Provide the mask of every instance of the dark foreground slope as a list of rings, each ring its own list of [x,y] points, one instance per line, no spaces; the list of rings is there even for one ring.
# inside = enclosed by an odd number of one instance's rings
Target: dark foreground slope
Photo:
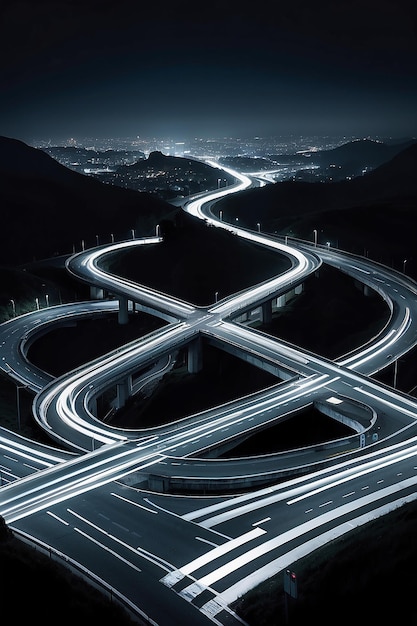
[[[86,248],[111,241],[111,233],[118,240],[130,237],[133,228],[137,237],[154,234],[156,224],[173,213],[173,206],[148,194],[104,184],[93,178],[73,171],[60,164],[44,152],[14,139],[0,137],[0,265],[15,265],[60,254],[70,254],[74,247],[80,251],[83,239]]]

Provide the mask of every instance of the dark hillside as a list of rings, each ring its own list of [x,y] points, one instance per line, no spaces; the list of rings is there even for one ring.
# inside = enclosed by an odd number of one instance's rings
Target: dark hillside
[[[286,181],[256,189],[251,189],[217,203],[216,211],[222,209],[224,218],[232,221],[238,216],[240,221],[249,227],[256,228],[256,222],[261,221],[265,229],[278,219],[291,218],[325,210],[336,210],[361,205],[365,205],[398,197],[417,195],[417,142],[375,170],[353,180],[330,183],[313,183]]]
[[[371,172],[354,180],[331,183],[312,183],[287,181],[240,193],[217,204],[216,211],[222,210],[224,220],[232,222],[239,216],[239,223],[255,230],[257,221],[261,222],[263,230],[296,236],[311,240],[313,228],[319,230],[321,244],[331,239],[331,245],[362,253],[365,245],[368,249],[377,247],[387,253],[393,245],[397,253],[409,256],[414,255],[417,206],[417,142],[401,152],[388,162]],[[381,249],[381,239],[384,243]]]
[[[141,160],[131,165],[120,166],[117,171],[119,172],[136,171],[143,171],[158,169],[164,170],[165,172],[175,170],[182,170],[188,167],[193,171],[202,175],[207,175],[207,172],[213,173],[213,168],[207,164],[201,161],[195,159],[166,155],[159,151],[150,152],[148,159]],[[214,175],[217,179],[218,172],[214,171]]]
[[[95,246],[98,238],[100,243],[110,242],[112,232],[117,240],[129,237],[133,228],[138,236],[154,234],[156,223],[176,212],[171,205],[146,193],[142,193],[104,184],[91,177],[73,171],[60,164],[41,150],[27,146],[22,142],[0,136],[0,211],[2,227],[0,238],[0,264],[13,265],[58,254],[71,253],[74,245],[81,250],[81,238],[85,238],[85,247]]]
[[[368,139],[361,139],[350,142],[329,150],[303,152],[304,156],[308,158],[312,163],[323,167],[327,167],[332,164],[344,167],[349,166],[360,171],[363,167],[374,168],[378,167],[392,159],[398,154],[409,147],[415,142],[411,140],[401,143],[389,144],[379,141]]]
[[[216,291],[220,299],[280,274],[290,268],[290,260],[282,255],[261,246],[257,246],[221,229],[210,227],[186,213],[181,213],[172,228],[165,233],[164,241],[156,246],[148,246],[125,251],[116,255],[103,263],[113,273],[201,306],[206,306],[214,302]]]

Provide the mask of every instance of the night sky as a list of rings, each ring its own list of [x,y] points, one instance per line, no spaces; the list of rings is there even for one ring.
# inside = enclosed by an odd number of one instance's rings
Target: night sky
[[[199,137],[244,137],[280,135],[417,136],[417,2],[408,0],[293,0],[239,4],[233,1],[159,2],[155,0],[71,0],[2,0],[0,12],[0,134],[30,143],[42,139],[57,142],[70,137],[171,137],[178,141]]]

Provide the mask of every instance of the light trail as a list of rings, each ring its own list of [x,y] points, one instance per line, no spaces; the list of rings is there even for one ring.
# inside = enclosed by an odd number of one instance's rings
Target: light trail
[[[223,227],[258,245],[266,246],[290,257],[293,266],[280,276],[224,299],[204,310],[107,273],[98,266],[105,255],[134,246],[159,242],[160,238],[134,240],[74,255],[66,265],[73,273],[78,262],[85,278],[89,277],[92,283],[111,287],[123,297],[143,302],[170,315],[175,321],[167,327],[74,371],[43,388],[34,401],[38,421],[50,432],[57,429],[49,421],[48,412],[53,407],[62,423],[80,435],[100,442],[99,451],[53,466],[56,458],[44,459],[46,469],[0,489],[0,511],[7,523],[12,523],[73,497],[148,468],[162,463],[179,447],[184,448],[183,456],[209,448],[208,438],[227,431],[227,427],[236,426],[235,432],[220,436],[215,445],[254,427],[250,422],[272,410],[274,420],[290,399],[301,399],[323,390],[333,391],[332,385],[342,380],[354,390],[412,419],[417,418],[417,404],[352,371],[391,350],[410,329],[413,320],[410,308],[406,305],[403,316],[395,330],[387,330],[355,355],[346,356],[340,363],[332,363],[223,319],[255,303],[260,303],[303,280],[315,267],[312,257],[297,248],[222,222],[205,213],[208,203],[253,184],[251,179],[234,172],[239,184],[187,203],[185,211],[218,227]],[[301,539],[309,532],[318,531],[316,542],[326,540],[327,533],[320,530],[324,525],[407,490],[416,488],[417,476],[406,478],[338,506],[329,491],[365,476],[405,462],[417,456],[417,438],[411,439],[340,462],[335,460],[332,466],[291,480],[285,483],[218,502],[177,517],[182,521],[195,523],[208,530],[241,517],[262,511],[267,515],[253,524],[251,530],[210,549],[177,568],[166,562],[166,586],[172,586],[183,577],[196,573],[204,567],[206,572],[179,593],[190,602],[203,591],[251,564],[256,568],[257,559],[282,549],[283,555],[272,560],[268,568],[260,568],[264,575],[294,552],[283,552],[290,541],[299,541],[298,554],[313,544]],[[208,411],[186,419],[177,425],[155,429],[138,443],[133,440],[138,434],[110,428],[100,423],[89,410],[89,402],[106,383],[110,371],[114,380],[130,374],[147,359],[158,358],[168,349],[173,350],[203,332],[221,341],[222,333],[238,343],[305,367],[305,371],[316,366],[316,373],[291,385],[273,389],[218,408],[216,416]],[[273,519],[265,509],[278,504],[296,511],[298,503],[325,494],[326,500],[315,503],[315,510],[324,509],[316,517],[273,536],[259,526],[265,521]],[[241,582],[230,585],[228,590],[200,609],[213,618],[228,599],[248,584],[249,576],[244,576]],[[121,556],[77,527],[77,531],[117,558]],[[250,548],[217,566],[216,561],[240,548]],[[363,274],[369,285],[371,273],[365,268],[358,268],[352,262],[350,269]],[[121,540],[90,523],[92,528],[124,547]],[[147,552],[150,560],[159,565],[164,562]],[[145,549],[128,547],[135,553],[146,553]],[[130,503],[151,513],[157,512],[138,504]],[[250,541],[258,542],[257,547],[250,547]],[[253,574],[251,580],[259,579],[259,574]],[[79,516],[83,523],[90,524],[88,520]],[[342,531],[336,525],[334,533]]]

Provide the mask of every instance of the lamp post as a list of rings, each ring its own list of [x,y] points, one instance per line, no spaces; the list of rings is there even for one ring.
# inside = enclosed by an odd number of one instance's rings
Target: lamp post
[[[46,303],[46,307],[49,307],[49,296],[47,293],[45,296]]]
[[[314,238],[314,245],[316,248],[317,244],[317,237],[318,233],[317,229],[315,229],[313,230]]]
[[[218,301],[218,297],[219,293],[217,290],[215,293],[215,303],[219,302]]]
[[[132,238],[133,239],[135,239],[135,229],[132,228],[131,230]]]
[[[39,302],[39,298],[37,297],[36,296],[35,301],[36,309],[39,310],[40,308]]]
[[[16,315],[16,307],[15,302],[12,298],[10,301],[12,306],[13,314],[14,318]]]
[[[397,358],[394,362],[394,367],[393,386],[395,390],[397,388],[398,374],[398,360]]]
[[[407,259],[404,259],[403,264],[403,272],[405,275],[406,269],[406,267]]]
[[[261,229],[261,225],[258,221],[257,225],[257,229],[259,233]]]
[[[20,432],[21,428],[21,416],[20,395],[20,389],[25,388],[25,385],[21,385],[17,384],[16,387],[16,395],[17,415],[17,423],[18,429]]]

